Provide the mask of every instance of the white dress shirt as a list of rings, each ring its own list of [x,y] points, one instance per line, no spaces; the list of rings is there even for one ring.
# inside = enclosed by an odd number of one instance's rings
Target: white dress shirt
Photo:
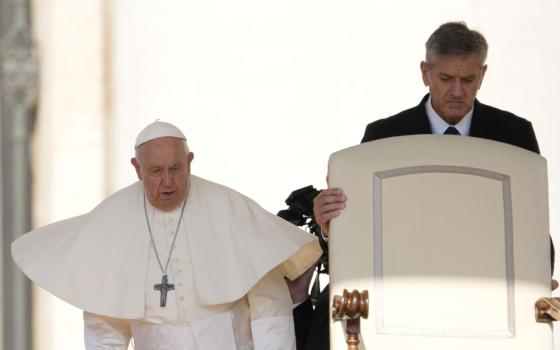
[[[459,132],[463,136],[469,136],[470,127],[472,120],[473,111],[474,107],[456,124],[452,125],[448,123],[438,115],[438,113],[433,109],[432,102],[431,95],[428,100],[425,104],[426,111],[429,121],[432,132],[434,134],[442,135],[446,131],[448,127],[455,127]]]

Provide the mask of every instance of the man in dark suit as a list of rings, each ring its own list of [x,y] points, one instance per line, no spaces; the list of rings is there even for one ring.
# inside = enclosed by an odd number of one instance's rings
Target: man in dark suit
[[[477,102],[476,95],[481,86],[487,67],[485,63],[488,48],[486,40],[479,32],[471,30],[462,22],[444,23],[431,35],[426,43],[426,58],[420,65],[422,79],[429,92],[417,106],[399,113],[393,116],[370,123],[366,128],[362,143],[388,137],[421,134],[450,134],[484,138],[517,146],[539,154],[539,149],[535,134],[530,122],[511,113]],[[298,341],[298,350],[328,350],[328,292],[323,292],[322,300],[313,311],[309,302],[304,302],[294,309],[294,316]],[[328,236],[329,221],[338,215],[345,206],[346,197],[340,188],[325,189],[314,199],[314,216],[324,235]],[[558,285],[553,280],[553,289]],[[307,281],[296,281],[305,284]]]
[[[539,154],[539,147],[532,126],[530,122],[513,114],[481,103],[475,99],[472,110],[472,117],[470,121],[470,127],[462,132],[458,130],[461,135],[488,139],[514,145]],[[439,132],[433,132],[426,109],[432,109],[425,105],[431,97],[429,93],[422,100],[419,105],[391,117],[370,123],[366,128],[362,143],[388,137],[421,134],[444,133],[450,126],[458,128],[457,124],[445,125],[443,117],[440,123]]]

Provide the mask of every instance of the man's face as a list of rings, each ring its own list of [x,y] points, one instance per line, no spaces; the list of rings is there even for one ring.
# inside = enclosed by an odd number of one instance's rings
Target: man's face
[[[190,164],[194,156],[193,152],[187,152],[184,141],[173,137],[162,137],[150,141],[138,147],[137,152],[137,158],[132,158],[131,162],[134,166],[139,179],[144,183],[149,202],[156,208],[163,211],[171,211],[180,205],[186,197],[188,178],[190,174]]]
[[[436,56],[434,64],[430,65],[426,62],[421,62],[421,68],[424,85],[429,87],[432,106],[439,116],[449,123],[453,125],[459,122],[472,108],[476,97],[477,92],[481,86],[487,66],[481,64],[479,57],[475,54],[464,56]]]

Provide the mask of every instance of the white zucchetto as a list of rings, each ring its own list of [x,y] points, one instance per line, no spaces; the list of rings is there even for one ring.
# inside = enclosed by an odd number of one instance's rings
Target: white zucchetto
[[[163,137],[173,137],[181,139],[186,141],[186,138],[179,128],[170,123],[165,122],[158,120],[155,121],[147,126],[141,131],[137,137],[135,144],[135,148],[151,140]]]

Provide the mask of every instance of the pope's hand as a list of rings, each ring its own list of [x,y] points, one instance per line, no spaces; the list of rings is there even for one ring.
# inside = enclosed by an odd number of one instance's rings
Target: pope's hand
[[[322,190],[314,199],[314,203],[313,212],[315,220],[320,227],[324,236],[328,237],[329,222],[333,218],[338,216],[341,210],[345,208],[347,197],[340,188],[332,188],[330,189]]]
[[[314,264],[300,276],[292,281],[286,278],[285,279],[292,299],[292,303],[296,304],[300,303],[304,301],[308,298],[308,293],[309,287],[316,265]]]

